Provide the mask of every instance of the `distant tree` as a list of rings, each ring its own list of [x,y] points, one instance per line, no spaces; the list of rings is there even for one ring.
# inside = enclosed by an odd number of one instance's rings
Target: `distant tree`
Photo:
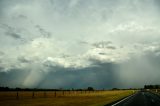
[[[93,91],[95,89],[92,87],[88,87],[87,90],[89,91]]]
[[[155,89],[158,89],[159,87],[159,85],[155,85]]]
[[[146,85],[145,84],[144,89],[159,89],[160,87],[160,85]]]
[[[15,90],[19,91],[23,89],[16,87]]]
[[[112,90],[120,90],[117,88],[112,88]]]
[[[7,91],[11,89],[8,87],[0,87],[0,91]]]

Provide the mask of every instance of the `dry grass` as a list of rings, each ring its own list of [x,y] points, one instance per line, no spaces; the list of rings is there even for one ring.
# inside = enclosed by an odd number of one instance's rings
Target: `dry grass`
[[[55,93],[54,91],[50,91],[42,92],[43,91],[34,92],[34,98],[32,98],[33,94],[33,92],[26,91],[22,92],[22,91],[18,93],[19,98],[17,100],[17,92],[0,92],[0,106],[104,106],[104,105],[120,99],[127,96],[132,94],[134,92],[131,90],[119,90],[117,91],[106,91],[86,92],[86,94],[83,90],[83,92],[79,91],[70,92],[64,91],[66,92],[56,92],[56,96],[55,98]]]

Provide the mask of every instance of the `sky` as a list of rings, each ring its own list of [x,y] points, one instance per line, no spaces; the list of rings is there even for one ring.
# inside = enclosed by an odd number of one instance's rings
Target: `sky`
[[[160,84],[159,75],[160,77],[160,27],[160,1],[158,0],[0,0],[0,86],[37,88],[62,88],[66,89],[73,88],[85,88],[89,86],[99,89],[124,88],[131,88],[142,87],[147,84]]]

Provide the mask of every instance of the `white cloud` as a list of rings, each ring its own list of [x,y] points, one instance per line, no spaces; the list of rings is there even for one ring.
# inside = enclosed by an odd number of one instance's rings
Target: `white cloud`
[[[111,29],[111,33],[118,32],[122,32],[120,31],[124,32],[122,31],[133,32],[131,33],[136,32],[142,32],[147,31],[147,32],[151,31],[155,31],[159,32],[159,30],[154,26],[148,26],[139,24],[133,21],[130,22],[126,23],[124,23],[120,24],[112,30]]]

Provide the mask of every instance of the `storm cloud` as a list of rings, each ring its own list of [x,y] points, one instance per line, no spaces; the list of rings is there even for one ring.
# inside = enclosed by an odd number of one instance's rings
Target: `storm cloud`
[[[100,89],[105,88],[119,87],[120,88],[139,87],[143,87],[144,84],[159,84],[160,82],[158,79],[160,75],[159,69],[160,57],[160,21],[159,23],[160,15],[159,13],[160,9],[159,0],[26,0],[1,0],[0,3],[0,85],[12,87],[29,87],[52,88],[84,88],[90,86]]]

